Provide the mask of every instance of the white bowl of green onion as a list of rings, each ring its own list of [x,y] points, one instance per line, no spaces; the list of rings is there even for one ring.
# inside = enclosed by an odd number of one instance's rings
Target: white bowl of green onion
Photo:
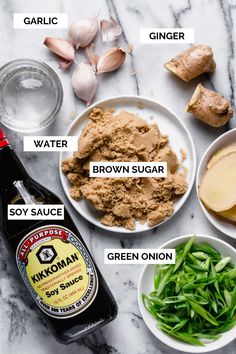
[[[228,344],[236,338],[236,250],[229,244],[215,237],[200,235],[188,235],[177,237],[163,244],[160,248],[176,248],[176,262],[172,265],[155,265],[149,264],[144,267],[139,280],[138,293],[138,301],[141,314],[146,325],[155,336],[164,343],[173,348],[187,353],[204,353],[214,351]]]

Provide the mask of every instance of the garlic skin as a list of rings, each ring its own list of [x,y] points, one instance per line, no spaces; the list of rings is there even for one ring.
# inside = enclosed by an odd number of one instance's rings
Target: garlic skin
[[[58,56],[59,64],[61,68],[66,69],[68,68],[75,59],[75,51],[72,43],[67,40],[57,38],[47,37],[46,37],[43,44],[55,54]]]
[[[97,17],[86,17],[88,18],[81,19],[73,23],[69,28],[68,37],[75,47],[78,50],[80,47],[83,48],[87,47],[93,40],[98,30],[98,21]]]
[[[110,42],[115,40],[119,38],[119,37],[122,33],[122,29],[120,25],[116,22],[112,16],[110,16],[109,20],[101,20],[100,23],[100,29],[102,37],[102,41],[105,42]]]
[[[97,62],[98,64],[99,57],[94,51],[94,47],[95,47],[94,43],[91,43],[90,45],[85,48],[85,54],[87,57],[91,65],[95,67],[95,71],[96,70]]]
[[[73,73],[72,78],[72,86],[76,95],[82,100],[86,103],[87,107],[91,103],[95,95],[97,88],[97,80],[96,75],[91,65],[83,63],[79,63]]]
[[[97,65],[97,74],[114,71],[115,70],[119,68],[123,63],[126,57],[126,53],[124,49],[116,47],[114,47],[105,52],[99,59]]]

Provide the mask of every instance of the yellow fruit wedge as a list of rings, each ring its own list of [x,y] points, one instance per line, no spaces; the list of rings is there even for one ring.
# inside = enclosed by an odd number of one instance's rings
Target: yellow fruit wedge
[[[236,205],[236,152],[233,152],[226,155],[213,164],[211,168],[207,170],[205,176],[204,176],[199,188],[199,197],[208,208],[216,212],[226,211],[232,208]]]
[[[236,146],[235,144],[227,147],[216,152],[209,161],[207,165],[208,170],[209,169],[219,160],[223,157],[230,153],[235,152],[236,152]]]
[[[236,204],[235,206],[228,210],[219,212],[216,214],[218,214],[223,217],[229,220],[236,222]]]

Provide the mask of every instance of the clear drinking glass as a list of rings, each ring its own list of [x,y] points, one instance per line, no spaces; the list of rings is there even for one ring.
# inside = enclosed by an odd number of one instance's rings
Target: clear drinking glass
[[[33,132],[44,128],[50,124],[55,118],[62,105],[63,95],[63,89],[59,78],[55,71],[46,64],[38,61],[26,59],[21,59],[9,62],[0,68],[0,122],[10,129],[20,132]]]

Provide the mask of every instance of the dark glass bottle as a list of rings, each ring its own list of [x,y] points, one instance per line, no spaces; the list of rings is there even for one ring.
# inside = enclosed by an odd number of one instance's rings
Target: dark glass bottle
[[[8,205],[37,204],[64,204],[57,196],[39,184],[30,177],[9,144],[1,129],[0,132],[0,204],[1,208],[0,219],[2,235],[7,245],[16,255],[16,261],[20,273],[29,291],[37,304],[40,311],[57,340],[64,343],[69,343],[94,330],[104,325],[116,317],[117,311],[117,305],[108,287],[82,239],[80,234],[67,211],[65,209],[64,220],[8,220]]]

